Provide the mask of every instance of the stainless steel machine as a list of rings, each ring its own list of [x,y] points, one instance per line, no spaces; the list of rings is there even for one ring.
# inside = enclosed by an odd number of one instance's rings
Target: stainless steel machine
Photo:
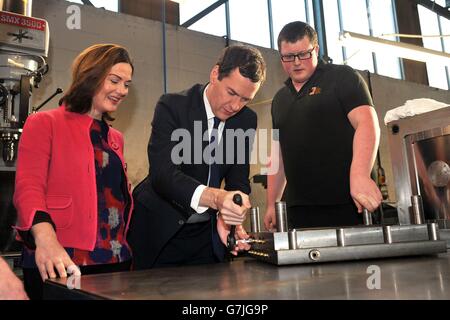
[[[0,171],[14,171],[18,142],[25,122],[28,116],[33,110],[31,103],[31,96],[33,88],[37,88],[43,76],[48,70],[47,59],[49,43],[49,30],[48,23],[42,19],[31,17],[31,1],[24,0],[20,1],[14,1],[0,0],[0,47],[0,144],[1,148]]]
[[[450,166],[450,107],[449,107],[398,120],[388,124],[388,137],[396,192],[399,223],[402,225],[409,224],[423,220],[436,222],[442,230],[450,228]],[[417,212],[414,199],[418,199],[419,207]]]

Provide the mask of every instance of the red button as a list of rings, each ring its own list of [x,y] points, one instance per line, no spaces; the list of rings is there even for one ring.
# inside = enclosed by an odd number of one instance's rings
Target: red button
[[[116,150],[120,148],[119,147],[117,143],[113,142],[112,141],[111,146],[112,148]]]

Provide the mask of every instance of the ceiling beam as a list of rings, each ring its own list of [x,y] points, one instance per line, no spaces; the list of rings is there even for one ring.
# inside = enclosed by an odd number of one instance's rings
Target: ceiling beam
[[[94,6],[90,0],[81,0],[84,5],[87,5]]]
[[[180,25],[183,27],[187,28],[191,26],[193,24],[198,21],[211,12],[229,0],[219,0],[212,4],[208,7],[188,20],[182,24]]]
[[[436,13],[436,14],[450,20],[450,12],[448,9],[441,6],[434,1],[428,0],[414,0],[416,3],[421,5]]]

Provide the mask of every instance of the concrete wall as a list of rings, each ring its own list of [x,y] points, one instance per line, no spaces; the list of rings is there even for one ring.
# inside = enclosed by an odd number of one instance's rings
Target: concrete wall
[[[155,103],[163,92],[162,46],[162,24],[158,22],[102,10],[87,6],[81,6],[81,30],[69,30],[66,26],[66,21],[69,16],[66,12],[71,3],[61,0],[40,0],[33,3],[33,16],[46,19],[49,23],[51,35],[49,56],[50,72],[44,79],[40,89],[34,91],[34,106],[45,100],[58,86],[66,90],[70,81],[70,65],[77,54],[86,47],[95,43],[113,42],[126,46],[134,57],[135,71],[132,88],[128,97],[115,115],[116,120],[112,125],[124,133],[125,141],[125,157],[128,164],[130,179],[134,185],[147,175],[148,169],[146,150],[150,132],[150,123],[153,116]],[[197,82],[204,83],[208,80],[210,70],[225,44],[224,39],[174,26],[167,26],[168,90],[172,92],[182,90]],[[448,92],[380,76],[372,75],[372,82],[374,97],[382,129],[386,128],[382,120],[387,110],[400,105],[410,98],[426,97],[450,103],[450,96]],[[286,78],[280,66],[277,52],[269,49],[260,48],[268,65],[268,79],[250,106],[258,113],[258,127],[267,129],[271,129],[270,106],[271,99]],[[383,130],[381,149],[381,155],[384,167],[387,172],[390,191],[393,196],[390,164],[385,131]],[[264,190],[261,185],[255,185],[252,197],[254,205],[265,206]],[[255,165],[251,167],[251,175],[259,173],[260,167]],[[54,108],[58,104],[56,99],[47,105],[44,109]]]

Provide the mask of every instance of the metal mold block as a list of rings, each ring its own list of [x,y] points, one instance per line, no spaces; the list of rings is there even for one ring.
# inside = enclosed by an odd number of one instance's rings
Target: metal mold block
[[[446,251],[446,241],[439,240],[439,231],[437,225],[433,223],[428,224],[412,225],[374,226],[367,226],[315,229],[303,229],[287,232],[268,232],[250,233],[251,237],[259,241],[254,243],[248,254],[259,260],[277,265],[302,264],[338,261],[421,255],[437,254]],[[292,232],[296,232],[296,249],[290,249],[289,242],[289,236],[294,239]]]

